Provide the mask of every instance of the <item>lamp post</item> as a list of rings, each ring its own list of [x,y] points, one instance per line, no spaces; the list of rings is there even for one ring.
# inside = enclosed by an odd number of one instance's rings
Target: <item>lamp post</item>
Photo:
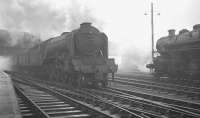
[[[151,51],[152,63],[153,65],[154,55],[155,51],[154,50],[154,4],[152,0],[150,6],[151,4],[150,8],[151,6],[151,13],[150,11],[151,19],[151,43],[152,43],[151,47]],[[153,72],[153,68],[152,67],[150,71]],[[157,13],[157,15],[160,15],[160,13]],[[146,12],[145,15],[148,15]]]

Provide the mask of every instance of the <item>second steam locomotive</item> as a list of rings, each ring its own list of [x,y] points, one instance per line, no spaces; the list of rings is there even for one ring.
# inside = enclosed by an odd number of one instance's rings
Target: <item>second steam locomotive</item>
[[[19,54],[16,54],[13,58],[14,64],[16,68],[26,72],[38,75],[51,81],[56,81],[69,83],[73,85],[82,86],[92,85],[97,86],[107,86],[107,77],[109,73],[114,74],[117,70],[117,66],[113,58],[108,58],[108,40],[107,36],[89,23],[82,23],[79,28],[70,32],[65,32],[58,36],[42,42],[39,44]]]
[[[166,76],[178,78],[198,78],[200,75],[200,24],[198,24],[193,26],[193,30],[191,31],[186,30],[188,29],[182,29],[177,36],[176,34],[175,36],[175,30],[169,30],[169,35],[165,37],[163,37],[158,40],[156,45],[157,51],[159,55],[153,59],[153,64],[151,64],[147,65],[148,68],[152,68],[157,76]]]

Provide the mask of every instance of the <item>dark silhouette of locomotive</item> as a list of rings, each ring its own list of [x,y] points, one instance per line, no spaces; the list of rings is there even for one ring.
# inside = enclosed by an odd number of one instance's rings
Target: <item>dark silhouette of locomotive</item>
[[[165,37],[160,38],[157,42],[156,47],[158,55],[158,56],[153,58],[153,64],[148,64],[147,67],[150,68],[154,69],[155,75],[159,76],[167,76],[179,78],[196,78],[200,76],[200,24],[198,24],[193,26],[193,30],[191,31],[186,30],[188,29],[182,29],[177,36],[176,34],[175,36],[175,30],[169,30],[169,35]]]
[[[109,73],[114,74],[117,70],[117,66],[115,63],[114,59],[108,58],[108,40],[107,36],[96,28],[91,25],[91,23],[82,23],[79,29],[74,30],[70,32],[63,32],[60,36],[52,38],[41,43],[37,45],[32,48],[14,56],[13,60],[16,68],[28,72],[30,74],[38,75],[53,82],[53,81],[64,82],[74,85],[81,86],[86,86],[90,85],[99,86],[107,86],[107,77]]]

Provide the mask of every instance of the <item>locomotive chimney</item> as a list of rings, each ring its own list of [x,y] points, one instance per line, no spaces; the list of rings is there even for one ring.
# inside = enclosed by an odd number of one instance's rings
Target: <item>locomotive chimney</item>
[[[171,37],[175,36],[175,30],[174,29],[170,29],[169,31],[168,29],[168,36]]]
[[[81,29],[82,28],[86,27],[90,27],[91,25],[91,23],[89,22],[82,22],[84,23],[80,24]]]

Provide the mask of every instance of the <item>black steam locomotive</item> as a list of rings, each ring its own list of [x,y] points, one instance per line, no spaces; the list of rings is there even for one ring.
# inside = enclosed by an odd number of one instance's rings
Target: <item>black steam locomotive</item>
[[[181,30],[178,35],[175,35],[175,30],[169,30],[169,35],[165,37],[160,38],[157,42],[156,46],[158,54],[158,56],[153,59],[153,64],[148,64],[147,67],[153,69],[155,73],[155,75],[160,77],[162,76],[166,76],[178,78],[196,78],[200,76],[200,24],[198,24],[193,26],[193,30],[189,31],[186,29]]]
[[[70,32],[63,32],[60,36],[48,39],[49,40],[44,41],[37,45],[31,48],[13,56],[13,60],[15,69],[22,71],[28,72],[30,74],[42,76],[43,78],[53,82],[53,81],[64,82],[74,85],[81,86],[93,85],[96,86],[107,86],[107,77],[109,73],[114,74],[117,70],[117,66],[115,63],[114,59],[108,58],[108,40],[107,36],[96,28],[90,25],[92,23],[82,23],[79,29],[74,30]]]

